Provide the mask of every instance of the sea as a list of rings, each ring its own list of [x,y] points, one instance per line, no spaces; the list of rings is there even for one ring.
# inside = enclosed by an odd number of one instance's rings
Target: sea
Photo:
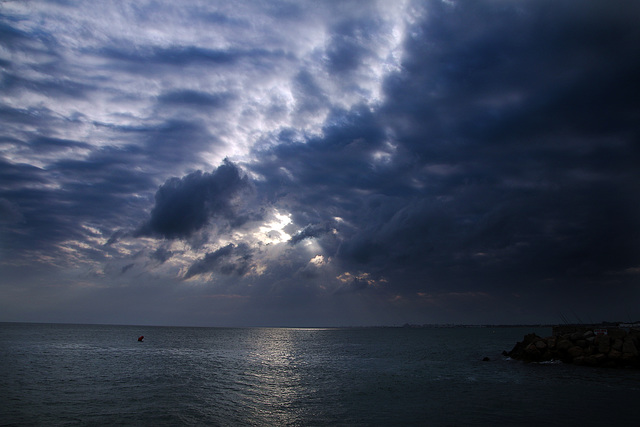
[[[512,426],[591,426],[624,423],[635,426],[640,418],[640,370],[593,368],[556,363],[528,364],[502,356],[502,350],[509,350],[528,333],[550,336],[550,328],[517,327],[443,328],[224,328],[0,323],[0,426],[94,426],[105,425],[170,426],[192,425],[213,426]]]

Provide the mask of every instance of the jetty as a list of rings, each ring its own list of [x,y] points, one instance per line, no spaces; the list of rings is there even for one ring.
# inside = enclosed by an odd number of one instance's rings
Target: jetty
[[[523,341],[517,343],[510,352],[503,352],[504,356],[527,362],[543,362],[558,361],[578,365],[618,368],[640,368],[640,323],[626,324],[622,323],[618,324],[603,323],[595,325],[560,325],[552,327],[552,336],[546,337],[541,337],[533,333],[525,335]]]

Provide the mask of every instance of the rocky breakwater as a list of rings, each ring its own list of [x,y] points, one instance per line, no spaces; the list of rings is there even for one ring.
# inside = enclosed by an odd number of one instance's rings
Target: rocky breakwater
[[[577,327],[570,331],[565,327],[554,328],[554,336],[543,338],[533,333],[525,336],[523,342],[518,342],[510,352],[503,351],[503,355],[519,360],[530,362],[560,361],[573,364],[580,365],[610,367],[625,367],[640,368],[640,329],[606,328],[599,328]]]

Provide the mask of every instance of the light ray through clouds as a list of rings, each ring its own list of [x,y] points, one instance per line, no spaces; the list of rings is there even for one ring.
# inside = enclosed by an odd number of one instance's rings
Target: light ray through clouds
[[[476,2],[432,1],[224,2],[191,0],[102,2],[8,1],[0,4],[0,320],[176,324],[330,326],[351,324],[554,322],[560,310],[619,321],[615,306],[640,319],[634,300],[640,268],[639,83],[637,5],[568,1]]]

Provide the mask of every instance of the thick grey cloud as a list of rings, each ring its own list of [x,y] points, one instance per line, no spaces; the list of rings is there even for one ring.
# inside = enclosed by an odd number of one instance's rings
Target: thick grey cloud
[[[170,259],[173,254],[174,253],[170,251],[165,248],[160,247],[151,254],[151,258],[161,263],[163,263]]]
[[[248,246],[244,244],[238,245],[229,244],[213,252],[205,254],[204,258],[195,263],[189,268],[184,277],[186,280],[194,276],[210,272],[218,272],[225,275],[236,274],[240,276],[244,275],[251,266],[251,251]]]
[[[229,96],[225,94],[210,94],[192,90],[180,90],[163,94],[158,99],[161,104],[166,104],[170,106],[177,106],[191,108],[210,108],[215,109],[222,108],[227,105]]]
[[[555,271],[553,277],[575,271],[580,257],[601,274],[630,266],[639,251],[632,236],[638,233],[638,223],[630,219],[628,211],[638,209],[631,196],[637,179],[630,162],[638,161],[638,151],[631,135],[638,135],[638,123],[632,118],[639,87],[629,77],[640,69],[640,64],[632,53],[640,35],[632,20],[613,9],[595,6],[566,8],[544,3],[511,7],[498,10],[477,5],[458,5],[453,9],[434,4],[429,10],[430,19],[420,24],[420,38],[408,38],[405,62],[407,72],[388,80],[385,116],[412,124],[400,136],[406,165],[425,186],[425,192],[452,198],[448,204],[459,217],[454,229],[474,237],[470,248],[463,239],[455,246],[497,255],[517,252],[506,260],[514,276],[546,273],[549,265],[563,265],[564,272]],[[540,262],[522,271],[510,263],[526,262],[533,247]],[[516,251],[518,245],[530,248],[522,254]],[[605,235],[618,244],[606,244]]]
[[[354,20],[346,20],[337,24],[331,31],[332,35],[327,52],[327,64],[328,68],[331,73],[340,74],[355,70],[364,64],[367,59],[375,54],[368,46],[370,37],[376,34],[375,27],[381,23],[366,19],[358,19]]]
[[[497,9],[481,4],[449,5],[434,1],[425,7],[427,19],[418,23],[406,41],[402,72],[392,74],[385,82],[386,101],[379,110],[337,112],[321,139],[296,144],[285,141],[272,150],[270,160],[254,166],[263,174],[273,173],[270,182],[280,183],[276,192],[295,213],[296,222],[321,224],[338,215],[346,221],[335,225],[344,240],[331,254],[347,266],[394,278],[393,287],[424,291],[430,289],[497,289],[553,281],[561,294],[570,295],[575,286],[587,287],[601,280],[630,284],[632,279],[618,274],[635,268],[638,262],[638,203],[633,199],[639,180],[633,164],[640,160],[634,138],[639,129],[633,111],[637,110],[638,85],[633,77],[640,69],[634,50],[640,35],[632,20],[609,8],[588,7],[579,11],[546,3],[513,5]],[[308,226],[292,238],[292,243],[317,234]],[[392,130],[393,142],[387,146],[387,131]],[[284,168],[292,179],[279,178]],[[542,31],[549,25],[553,34]]]
[[[311,224],[306,226],[294,234],[288,242],[293,245],[305,239],[313,238],[322,236],[324,234],[331,232],[332,228],[332,224]]]
[[[453,1],[277,3],[246,1],[227,3],[192,0],[176,5],[170,2],[68,3],[42,1],[5,3],[0,18],[0,87],[4,96],[0,104],[0,306],[6,320],[73,320],[80,302],[105,301],[98,322],[136,317],[117,301],[152,298],[157,309],[145,312],[146,322],[165,323],[165,313],[185,324],[360,324],[446,322],[554,322],[566,306],[588,318],[640,317],[633,302],[640,268],[640,151],[638,25],[639,5],[581,1],[459,2]]]
[[[243,192],[251,189],[247,178],[242,176],[239,170],[233,163],[227,161],[212,173],[197,171],[182,178],[171,178],[158,189],[155,196],[155,205],[151,212],[149,221],[143,224],[137,233],[139,235],[158,235],[165,238],[188,238],[195,232],[203,228],[210,220],[220,218],[234,223],[237,213],[236,207],[237,199]]]
[[[0,222],[10,223],[14,223],[22,221],[23,217],[19,209],[16,204],[8,200],[4,199],[0,199]]]

